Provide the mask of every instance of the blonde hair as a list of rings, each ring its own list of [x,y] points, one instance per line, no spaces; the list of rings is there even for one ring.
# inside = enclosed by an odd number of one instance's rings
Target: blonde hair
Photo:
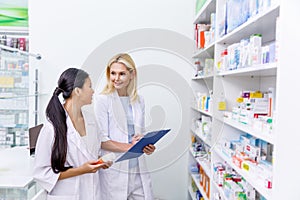
[[[134,62],[130,55],[129,55],[125,53],[120,53],[111,58],[108,63],[106,69],[106,75],[107,83],[103,90],[102,90],[101,94],[110,94],[114,92],[115,91],[115,87],[113,85],[110,80],[110,67],[115,63],[120,63],[124,64],[127,69],[130,73],[135,73],[135,76],[131,79],[127,88],[127,94],[129,95],[131,102],[133,102],[138,99],[137,90],[137,78],[136,67]]]

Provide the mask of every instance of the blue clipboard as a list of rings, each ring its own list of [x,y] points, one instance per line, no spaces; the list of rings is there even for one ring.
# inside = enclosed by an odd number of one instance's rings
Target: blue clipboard
[[[133,146],[126,152],[124,153],[115,160],[115,162],[118,162],[129,159],[136,158],[142,155],[143,153],[143,148],[148,145],[150,144],[154,144],[170,131],[172,129],[165,129],[167,130],[162,130],[150,132],[148,133],[142,138]]]

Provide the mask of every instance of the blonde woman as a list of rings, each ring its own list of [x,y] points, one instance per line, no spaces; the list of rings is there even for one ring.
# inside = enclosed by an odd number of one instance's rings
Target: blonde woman
[[[137,94],[137,73],[135,64],[131,57],[127,54],[123,53],[114,56],[108,63],[106,70],[107,83],[101,94],[95,96],[95,113],[98,124],[101,128],[102,142],[101,147],[103,151],[102,153],[115,152],[116,154],[125,152],[134,145],[136,141],[140,138],[145,131],[145,107],[143,98]],[[145,156],[116,163],[109,169],[99,171],[102,199],[109,200],[144,199],[149,200],[153,200],[151,181],[145,165]],[[144,153],[151,154],[156,148],[152,145],[144,146]]]

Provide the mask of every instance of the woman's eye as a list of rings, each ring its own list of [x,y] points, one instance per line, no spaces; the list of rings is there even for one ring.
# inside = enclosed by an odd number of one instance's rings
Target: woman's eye
[[[111,75],[115,75],[115,72],[111,72]]]
[[[123,76],[127,74],[123,72],[121,72],[121,73],[119,74]]]

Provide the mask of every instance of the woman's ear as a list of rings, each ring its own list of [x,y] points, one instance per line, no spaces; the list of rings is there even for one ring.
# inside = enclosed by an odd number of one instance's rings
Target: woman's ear
[[[75,93],[78,97],[80,93],[80,90],[77,86],[74,90]]]
[[[136,75],[136,71],[134,70],[129,74],[131,74],[130,79],[133,79]]]

